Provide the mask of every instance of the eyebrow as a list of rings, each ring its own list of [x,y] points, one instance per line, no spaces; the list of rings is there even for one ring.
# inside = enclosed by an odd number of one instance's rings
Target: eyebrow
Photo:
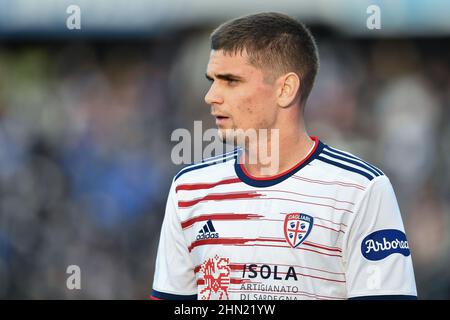
[[[233,80],[242,81],[243,79],[242,77],[232,74],[226,73],[228,74],[216,74],[215,77],[222,80],[228,81]],[[213,81],[214,79],[206,73],[205,76],[209,81]]]

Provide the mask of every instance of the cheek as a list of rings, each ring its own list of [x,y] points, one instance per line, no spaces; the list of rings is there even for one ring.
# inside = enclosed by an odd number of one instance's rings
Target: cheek
[[[276,108],[276,104],[271,93],[261,89],[256,95],[249,96],[242,100],[242,104],[240,107],[241,112],[241,116],[245,122],[255,128],[262,128],[270,126],[274,122]]]

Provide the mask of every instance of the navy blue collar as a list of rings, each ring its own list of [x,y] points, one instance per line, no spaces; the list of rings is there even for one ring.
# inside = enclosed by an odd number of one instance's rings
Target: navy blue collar
[[[237,175],[241,181],[251,186],[258,187],[269,187],[277,184],[285,180],[300,170],[317,157],[321,153],[324,146],[325,146],[317,137],[311,136],[315,143],[314,147],[308,155],[302,160],[293,167],[288,170],[274,176],[270,177],[266,177],[262,178],[254,177],[247,173],[243,164],[240,164],[238,160],[242,156],[243,149],[240,149],[235,158],[234,168]]]

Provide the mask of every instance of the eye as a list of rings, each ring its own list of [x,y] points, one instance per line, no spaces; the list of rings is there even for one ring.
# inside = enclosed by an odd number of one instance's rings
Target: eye
[[[205,77],[207,81],[211,84],[214,82],[214,79],[210,77],[206,74],[205,73]]]

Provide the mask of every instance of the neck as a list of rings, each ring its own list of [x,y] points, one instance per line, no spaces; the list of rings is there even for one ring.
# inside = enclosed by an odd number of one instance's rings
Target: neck
[[[277,129],[269,131],[266,143],[264,137],[258,136],[258,141],[254,143],[249,143],[245,149],[245,157],[243,163],[247,172],[254,177],[267,177],[277,175],[290,169],[307,156],[308,153],[314,144],[314,142],[309,136],[303,126],[299,127],[288,129],[290,128]]]

